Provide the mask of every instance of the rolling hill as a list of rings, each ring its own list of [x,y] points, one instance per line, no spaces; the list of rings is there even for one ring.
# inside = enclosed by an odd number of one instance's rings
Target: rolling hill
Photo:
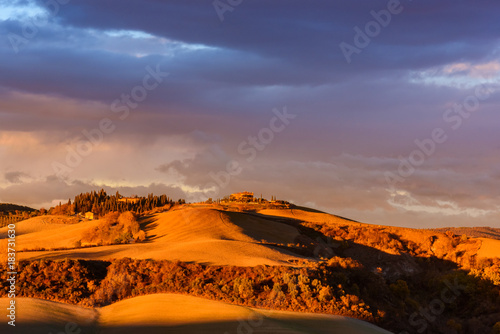
[[[82,221],[77,223],[74,218],[59,216],[40,216],[17,223],[17,246],[19,259],[61,259],[65,258],[103,260],[126,257],[142,259],[193,261],[206,264],[252,266],[263,264],[270,265],[290,265],[316,260],[323,252],[332,253],[344,242],[350,244],[346,254],[359,260],[373,269],[389,262],[397,262],[397,256],[407,253],[413,256],[433,256],[462,264],[482,258],[500,255],[500,241],[487,238],[466,238],[454,236],[451,231],[445,232],[363,224],[333,215],[303,208],[287,209],[267,209],[244,212],[223,211],[210,207],[182,206],[173,210],[146,216],[141,220],[141,228],[146,232],[147,238],[144,243],[120,244],[95,247],[79,247],[79,241],[89,228],[99,228],[100,221]],[[413,272],[416,264],[404,260],[404,267]],[[7,227],[0,229],[0,238],[5,238]],[[375,248],[378,252],[366,252],[365,247]]]
[[[344,317],[293,312],[274,311],[243,307],[189,296],[170,294],[157,294],[127,299],[102,308],[93,310],[65,304],[29,298],[17,298],[18,312],[16,323],[16,333],[37,334],[45,334],[51,332],[63,332],[68,323],[76,330],[81,329],[83,333],[98,332],[102,334],[151,333],[184,333],[188,334],[203,333],[245,333],[318,334],[334,333],[353,334],[384,334],[389,332],[368,323]],[[0,326],[1,333],[13,329],[3,321]],[[0,298],[1,309],[7,308],[8,302],[7,298]]]
[[[51,298],[94,307],[103,306],[86,326],[98,326],[102,333],[121,333],[127,328],[138,328],[144,321],[153,324],[147,330],[153,332],[167,329],[173,332],[180,330],[196,332],[203,328],[221,332],[225,328],[239,326],[237,321],[210,313],[211,308],[225,310],[223,314],[263,314],[271,332],[296,333],[322,333],[320,328],[314,329],[313,323],[322,322],[323,318],[309,321],[317,315],[286,316],[285,311],[310,311],[351,316],[370,321],[392,331],[414,330],[407,317],[428,305],[452,282],[468,288],[459,297],[458,305],[446,309],[443,316],[430,325],[432,333],[441,333],[456,323],[466,329],[477,328],[489,331],[500,319],[500,258],[500,240],[457,235],[450,230],[435,231],[366,224],[306,208],[273,208],[257,207],[243,211],[241,206],[204,205],[176,205],[163,212],[144,215],[139,218],[140,228],[146,237],[142,243],[127,238],[124,243],[105,245],[93,244],[84,237],[89,230],[105,233],[104,224],[112,229],[115,224],[105,219],[90,221],[61,216],[39,216],[16,224],[16,238],[17,258],[27,270],[23,280],[27,297]],[[169,308],[168,303],[200,306],[196,318],[168,317],[160,316],[156,310],[164,309],[173,314],[178,310]],[[190,304],[189,300],[174,296],[153,297],[159,293],[182,293],[209,298]],[[249,309],[267,302],[284,313]],[[5,252],[7,229],[0,228],[0,252]],[[153,305],[148,314],[134,313],[135,302],[145,309]],[[481,309],[474,319],[469,319],[470,311]],[[71,307],[60,314],[71,316],[75,311]],[[338,321],[333,327],[349,334]],[[78,283],[83,279],[93,281],[88,285]],[[254,331],[265,333],[268,329],[264,326]],[[198,322],[206,317],[212,321]],[[331,318],[324,318],[329,325]]]
[[[19,223],[17,241],[19,250],[37,250],[44,249],[49,251],[25,251],[19,254],[19,259],[36,259],[40,258],[51,259],[76,258],[101,260],[126,257],[145,259],[159,259],[189,261],[204,263],[253,266],[261,264],[288,264],[292,261],[302,261],[301,256],[279,248],[274,245],[293,243],[299,235],[298,230],[293,226],[242,213],[218,211],[212,208],[187,208],[153,215],[144,219],[142,225],[148,236],[147,242],[136,244],[125,244],[75,249],[75,242],[80,239],[86,230],[99,225],[99,221],[85,221],[75,224],[46,224],[42,216]],[[50,248],[68,248],[67,250],[51,251]],[[5,236],[7,229],[0,230],[0,236]]]

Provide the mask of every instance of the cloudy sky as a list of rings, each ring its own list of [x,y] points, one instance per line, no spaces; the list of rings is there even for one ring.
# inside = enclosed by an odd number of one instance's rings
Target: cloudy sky
[[[368,223],[428,228],[438,226],[500,226],[500,114],[500,34],[500,3],[492,1],[370,0],[351,1],[243,0],[190,1],[130,0],[111,1],[93,0],[0,0],[0,202],[12,202],[41,208],[66,200],[81,192],[103,188],[129,195],[156,192],[193,202],[245,190],[269,198],[273,196]]]

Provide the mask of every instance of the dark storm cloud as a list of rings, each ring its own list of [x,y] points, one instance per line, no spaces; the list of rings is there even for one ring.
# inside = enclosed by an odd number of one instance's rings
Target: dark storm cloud
[[[148,104],[164,105],[167,109],[180,106],[205,107],[209,113],[218,110],[238,111],[234,108],[252,88],[275,86],[316,87],[320,85],[343,85],[354,81],[358,92],[366,94],[379,84],[372,79],[391,76],[391,80],[404,74],[399,71],[446,64],[455,61],[478,61],[492,55],[496,38],[493,27],[500,25],[492,13],[498,5],[491,3],[458,3],[447,2],[436,5],[428,1],[414,2],[402,2],[403,12],[393,17],[391,23],[359,54],[353,54],[353,64],[347,65],[339,47],[341,41],[352,43],[354,25],[361,26],[373,19],[370,10],[381,10],[387,7],[387,1],[374,1],[352,4],[325,2],[306,3],[298,1],[246,2],[227,14],[227,20],[220,22],[211,3],[204,1],[186,3],[178,1],[121,1],[119,7],[98,1],[75,1],[63,6],[54,21],[62,23],[42,27],[32,44],[36,47],[26,49],[13,59],[11,49],[6,48],[1,51],[6,60],[0,68],[3,85],[10,88],[46,94],[61,94],[72,98],[93,99],[109,103],[135,85],[144,75],[146,66],[154,66],[159,63],[173,76],[166,82],[147,100]],[[140,58],[127,54],[104,51],[94,44],[96,37],[88,31],[135,30],[189,44],[198,44],[218,48],[179,53],[172,58],[154,54]],[[1,29],[5,32],[22,30],[22,22],[5,21]],[[254,93],[258,100],[269,99],[268,92],[263,91]],[[372,81],[365,88],[358,83]],[[465,18],[463,12],[476,14]],[[36,71],[26,71],[27,67]]]
[[[25,173],[21,172],[6,172],[4,175],[5,180],[6,180],[11,183],[20,183],[22,182],[20,178],[29,176]]]
[[[327,65],[334,70],[335,65],[344,63],[343,55],[339,53],[339,43],[343,41],[350,42],[354,35],[353,26],[363,26],[373,18],[369,11],[386,9],[388,1],[358,1],[354,3],[321,1],[245,1],[233,11],[226,13],[224,22],[220,22],[211,3],[206,1],[148,1],[130,0],[120,1],[119,7],[96,0],[71,2],[59,15],[64,24],[83,28],[110,29],[128,29],[144,31],[152,34],[186,42],[206,45],[258,54],[268,58],[288,59],[309,68],[324,69]],[[453,60],[479,57],[497,38],[496,32],[500,25],[495,15],[500,4],[489,1],[445,1],[438,3],[428,0],[410,2],[401,0],[402,12],[393,16],[392,22],[375,38],[369,47],[379,48],[387,52],[372,56],[376,63],[366,65],[370,67],[378,64],[396,65],[383,60],[396,61],[398,66],[422,66],[418,59],[429,61],[425,55],[433,56],[434,64],[425,63],[425,67]],[[466,45],[477,46],[464,54]],[[413,54],[418,49],[420,54]]]
[[[112,183],[118,180],[107,180],[113,169],[121,172],[119,181],[129,181],[130,186],[119,190],[130,193],[166,192],[172,197],[204,198],[197,189],[214,180],[209,175],[223,170],[229,160],[245,161],[237,151],[238,144],[268,125],[272,108],[286,107],[299,117],[265,148],[252,163],[243,163],[243,171],[233,178],[222,194],[249,189],[305,204],[380,223],[415,224],[420,220],[451,225],[457,215],[482,217],[481,224],[497,210],[499,178],[497,115],[500,93],[494,93],[454,132],[442,117],[446,109],[472,95],[476,85],[499,78],[498,39],[500,3],[491,1],[461,1],[401,0],[401,13],[391,16],[391,22],[347,61],[338,44],[343,42],[354,45],[355,26],[364,30],[367,23],[374,20],[371,11],[386,10],[389,0],[346,1],[245,0],[232,11],[225,12],[222,23],[211,1],[103,0],[71,0],[15,54],[7,37],[0,42],[0,166],[5,181],[0,186],[0,199],[29,204],[70,197],[100,186],[93,178]],[[74,180],[61,181],[52,177],[51,162],[64,160],[68,143],[74,143],[85,129],[94,129],[103,116],[113,119],[117,130],[105,137],[101,146],[75,171]],[[450,139],[411,176],[398,186],[398,194],[388,192],[384,173],[397,171],[401,157],[407,157],[415,148],[414,140],[427,138],[435,127],[445,128]],[[123,121],[111,109],[112,102],[142,83],[148,66],[170,73]],[[0,19],[0,35],[21,34],[30,18]],[[187,192],[161,179],[174,175]],[[107,169],[98,166],[102,158],[109,159]],[[137,166],[125,162],[124,154],[132,157]],[[443,209],[443,214],[433,212],[435,208]],[[445,211],[451,202],[456,208]],[[45,0],[33,1],[43,6]]]

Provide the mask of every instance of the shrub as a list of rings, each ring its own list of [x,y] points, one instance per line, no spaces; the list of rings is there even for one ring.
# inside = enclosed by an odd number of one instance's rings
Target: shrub
[[[410,292],[407,284],[406,281],[402,280],[397,280],[396,283],[390,285],[390,288],[393,293],[397,296],[403,300],[405,300],[410,294]]]
[[[124,243],[128,243],[132,241],[143,241],[146,239],[146,235],[144,231],[140,230],[140,226],[134,214],[128,211],[121,214],[117,212],[108,213],[105,217],[102,218],[98,227],[91,228],[83,233],[82,237],[82,241],[92,244],[100,245],[104,245]]]

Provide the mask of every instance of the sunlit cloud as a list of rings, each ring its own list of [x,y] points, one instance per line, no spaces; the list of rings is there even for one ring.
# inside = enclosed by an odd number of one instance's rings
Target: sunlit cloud
[[[154,38],[156,37],[148,33],[142,31],[132,30],[108,30],[103,32],[105,34],[111,37],[129,37],[139,39],[150,38]]]
[[[398,190],[391,194],[388,203],[392,206],[399,209],[410,212],[417,212],[442,215],[447,216],[466,216],[474,218],[478,218],[484,216],[496,214],[500,213],[499,208],[489,210],[467,207],[460,207],[457,203],[450,201],[436,200],[433,204],[424,204],[412,196],[412,194],[406,191],[400,191]]]
[[[47,14],[47,10],[32,1],[1,0],[0,3],[1,10],[0,11],[0,21],[11,20],[21,21],[39,16],[43,16]]]
[[[82,35],[83,42],[87,43],[86,38],[92,38],[92,44],[88,46],[93,49],[122,54],[127,54],[139,58],[155,55],[170,57],[174,57],[188,52],[209,51],[217,50],[218,48],[196,43],[192,44],[174,40],[148,33],[143,31],[133,30],[107,30],[103,31],[95,29],[85,29],[88,36]]]
[[[476,64],[460,62],[421,71],[414,71],[410,73],[410,82],[417,83],[422,83],[428,85],[447,86],[462,89],[467,89],[478,85],[496,83],[500,82],[500,62],[496,61],[492,61],[487,63],[480,63]]]

